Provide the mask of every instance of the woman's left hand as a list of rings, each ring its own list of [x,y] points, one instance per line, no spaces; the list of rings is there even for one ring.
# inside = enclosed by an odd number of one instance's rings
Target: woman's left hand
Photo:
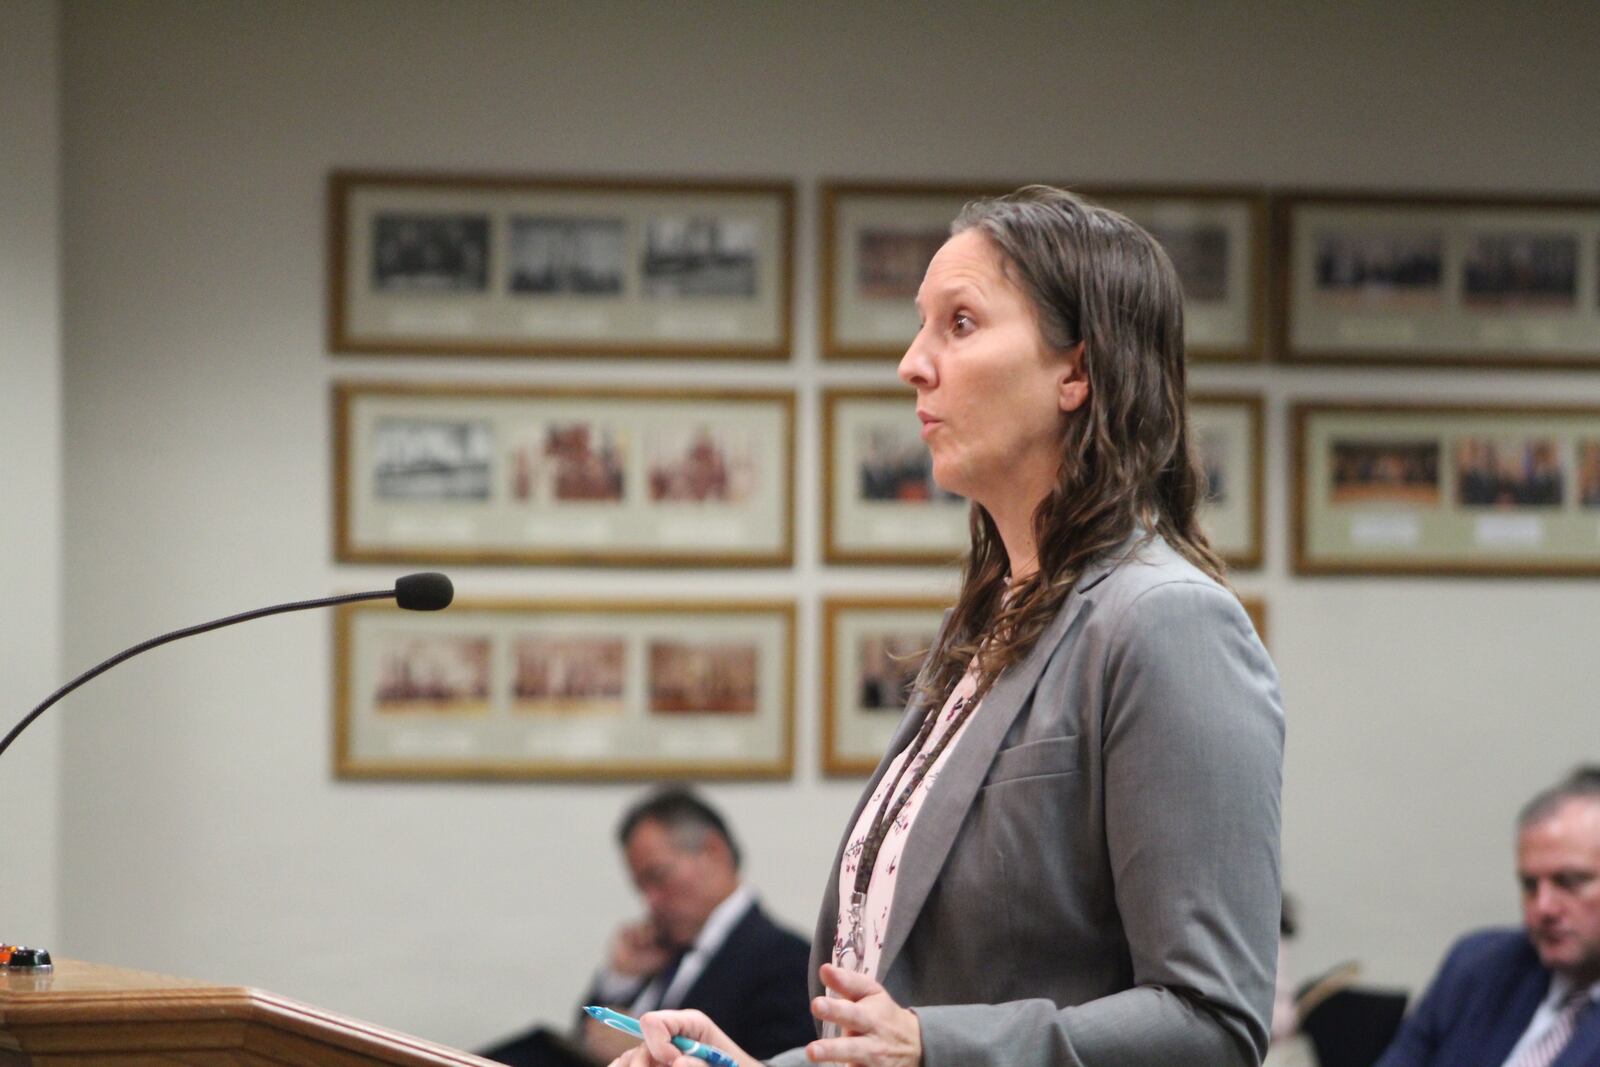
[[[820,970],[821,981],[836,995],[814,998],[811,1011],[820,1021],[837,1023],[847,1036],[815,1040],[807,1046],[807,1055],[812,1061],[868,1065],[872,1067],[919,1067],[922,1056],[920,1022],[913,1012],[899,1006],[874,978],[825,963]]]

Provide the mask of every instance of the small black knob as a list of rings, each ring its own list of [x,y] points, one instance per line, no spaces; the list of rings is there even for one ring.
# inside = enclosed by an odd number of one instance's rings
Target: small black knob
[[[17,946],[12,948],[7,966],[12,969],[36,969],[49,968],[53,965],[48,950]]]

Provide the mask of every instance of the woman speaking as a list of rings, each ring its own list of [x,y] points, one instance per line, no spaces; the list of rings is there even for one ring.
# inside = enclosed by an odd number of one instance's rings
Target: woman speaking
[[[928,655],[906,714],[841,842],[813,942],[814,1010],[824,1035],[774,1064],[965,1065],[1253,1065],[1266,1050],[1279,914],[1279,803],[1283,721],[1275,671],[1196,521],[1204,480],[1188,435],[1181,293],[1172,265],[1152,237],[1124,217],[1051,187],[1033,186],[965,208],[928,268],[916,300],[922,326],[901,362],[939,485],[971,500],[971,544],[958,597]],[[676,1034],[724,1048],[743,1065],[755,1064],[702,1013],[665,1011],[643,1017],[645,1043],[616,1061],[627,1067],[704,1067],[670,1044]]]

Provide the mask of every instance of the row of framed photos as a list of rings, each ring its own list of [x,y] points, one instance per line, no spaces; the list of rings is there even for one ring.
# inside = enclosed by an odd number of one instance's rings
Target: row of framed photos
[[[793,774],[795,605],[789,602],[467,601],[439,614],[410,613],[373,602],[340,607],[336,623],[336,773],[352,778],[786,778]],[[828,775],[868,774],[886,748],[947,603],[927,598],[830,598],[823,601],[821,766]],[[1265,640],[1265,608],[1260,601],[1244,601]]]
[[[781,182],[660,181],[339,171],[329,177],[329,345],[334,354],[791,358],[795,185]],[[1579,367],[1600,365],[1600,199],[1272,191],[1243,188],[1074,187],[1142,223],[1167,249],[1184,284],[1187,348],[1196,360],[1310,363],[1402,363],[1437,366]],[[826,183],[820,185],[820,348],[828,360],[880,360],[900,357],[917,328],[912,300],[926,265],[962,204],[1014,186]]]
[[[336,556],[345,562],[663,566],[788,566],[794,559],[795,394],[785,390],[652,390],[343,382],[334,385]],[[1600,408],[1302,402],[1292,406],[1292,567],[1296,574],[1600,575]],[[822,391],[822,546],[824,563],[951,565],[967,544],[967,502],[936,487],[908,395],[902,390],[833,388]],[[1236,570],[1258,567],[1263,557],[1263,400],[1259,395],[1197,393],[1191,403],[1193,431],[1209,483],[1201,520],[1214,546]]]
[[[346,562],[664,566],[787,566],[794,558],[795,394],[779,390],[612,389],[343,382],[334,385],[336,555]],[[828,563],[954,565],[968,545],[968,504],[936,486],[908,390],[830,389],[823,391],[823,557]],[[1215,544],[1234,567],[1258,566],[1261,555],[1261,399],[1248,395],[1197,395],[1192,412],[1212,487],[1204,518]]]

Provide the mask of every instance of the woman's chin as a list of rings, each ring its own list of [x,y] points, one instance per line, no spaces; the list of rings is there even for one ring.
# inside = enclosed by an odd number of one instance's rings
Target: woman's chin
[[[941,464],[936,458],[931,465],[931,477],[934,484],[942,491],[964,497],[969,496],[963,489],[964,481],[959,475],[953,464]]]

